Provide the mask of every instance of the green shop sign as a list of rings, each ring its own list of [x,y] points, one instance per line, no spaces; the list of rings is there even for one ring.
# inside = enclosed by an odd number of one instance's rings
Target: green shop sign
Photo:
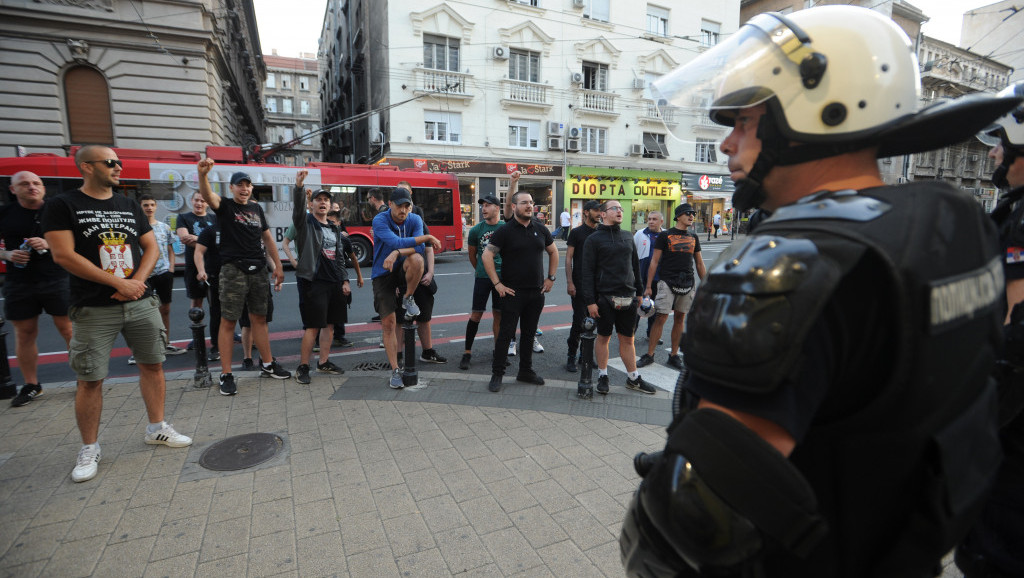
[[[566,179],[566,195],[571,198],[592,198],[596,199],[617,197],[617,198],[663,200],[678,200],[683,192],[679,182],[680,177],[679,173],[659,173],[655,174],[645,171],[618,171],[613,174],[574,173],[570,170]]]

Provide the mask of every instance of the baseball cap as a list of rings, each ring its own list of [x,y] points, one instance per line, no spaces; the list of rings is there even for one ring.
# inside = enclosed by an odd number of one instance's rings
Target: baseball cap
[[[248,181],[252,184],[252,180],[248,174],[244,172],[239,171],[232,174],[230,181],[230,185],[236,185],[243,181]]]
[[[677,206],[674,212],[674,218],[677,219],[685,213],[696,213],[696,212],[692,205],[688,203],[684,203],[678,206]]]
[[[482,204],[486,203],[498,206],[502,205],[496,196],[492,194],[482,196],[478,201],[478,204]]]
[[[583,208],[584,211],[589,210],[598,210],[601,205],[600,201],[593,200],[589,200],[584,203]]]
[[[412,200],[410,195],[408,191],[403,187],[395,187],[390,196],[389,200],[397,204],[412,204]]]
[[[315,191],[312,196],[311,198],[314,199],[319,196],[323,195],[327,196],[330,201],[331,197],[331,192],[328,190],[324,189],[320,189],[316,191]]]

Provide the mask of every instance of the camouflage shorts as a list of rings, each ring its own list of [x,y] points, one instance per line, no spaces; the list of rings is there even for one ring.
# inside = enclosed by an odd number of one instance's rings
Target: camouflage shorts
[[[265,268],[255,273],[245,273],[232,263],[226,263],[222,268],[219,281],[219,286],[222,318],[231,321],[238,321],[242,316],[243,306],[248,306],[248,312],[255,315],[266,316],[268,311],[269,293],[269,276]]]

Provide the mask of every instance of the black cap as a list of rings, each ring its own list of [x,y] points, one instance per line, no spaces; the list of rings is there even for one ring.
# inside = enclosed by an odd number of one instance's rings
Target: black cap
[[[683,203],[675,208],[674,214],[674,218],[677,219],[682,215],[689,212],[695,214],[696,212],[694,208],[691,204],[687,203]]]
[[[589,200],[584,203],[583,208],[584,211],[589,210],[598,210],[602,204],[598,201],[594,200]]]
[[[315,199],[317,197],[322,195],[326,195],[330,201],[331,197],[332,199],[332,195],[330,191],[326,189],[320,189],[316,191],[315,191],[311,197],[311,199]]]
[[[390,196],[389,201],[399,204],[412,204],[412,200],[408,191],[403,187],[395,187]]]
[[[482,204],[487,203],[501,207],[501,203],[495,195],[491,194],[488,194],[481,197],[477,202],[482,205]]]
[[[230,185],[236,185],[243,181],[248,181],[252,184],[252,180],[248,174],[244,172],[239,171],[232,174],[230,181]]]

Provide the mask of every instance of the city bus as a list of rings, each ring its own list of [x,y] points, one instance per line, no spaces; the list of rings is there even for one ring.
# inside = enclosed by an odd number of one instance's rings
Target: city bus
[[[376,215],[368,200],[368,192],[374,188],[382,189],[385,202],[393,188],[405,180],[412,187],[414,204],[422,209],[425,223],[442,244],[441,251],[461,251],[463,242],[458,181],[452,174],[423,172],[388,166],[313,162],[305,167],[244,163],[241,147],[207,147],[206,154],[217,162],[209,176],[213,191],[223,196],[230,196],[228,182],[234,171],[246,172],[252,179],[254,200],[262,205],[281,254],[282,262],[287,262],[280,245],[291,222],[292,204],[291,195],[297,170],[304,167],[309,171],[304,186],[314,190],[322,188],[331,191],[334,202],[338,203],[357,258],[362,266],[372,262],[372,218]],[[157,217],[175,229],[178,215],[191,212],[191,198],[198,190],[196,164],[202,157],[201,153],[114,148],[123,166],[117,191],[133,198],[148,192],[158,201]],[[34,153],[22,157],[0,158],[0,205],[14,201],[9,188],[13,174],[23,170],[35,173],[44,181],[47,197],[81,187],[81,178],[72,156]],[[177,241],[173,251],[180,256],[185,247]],[[78,147],[72,147],[70,154],[74,154]]]

